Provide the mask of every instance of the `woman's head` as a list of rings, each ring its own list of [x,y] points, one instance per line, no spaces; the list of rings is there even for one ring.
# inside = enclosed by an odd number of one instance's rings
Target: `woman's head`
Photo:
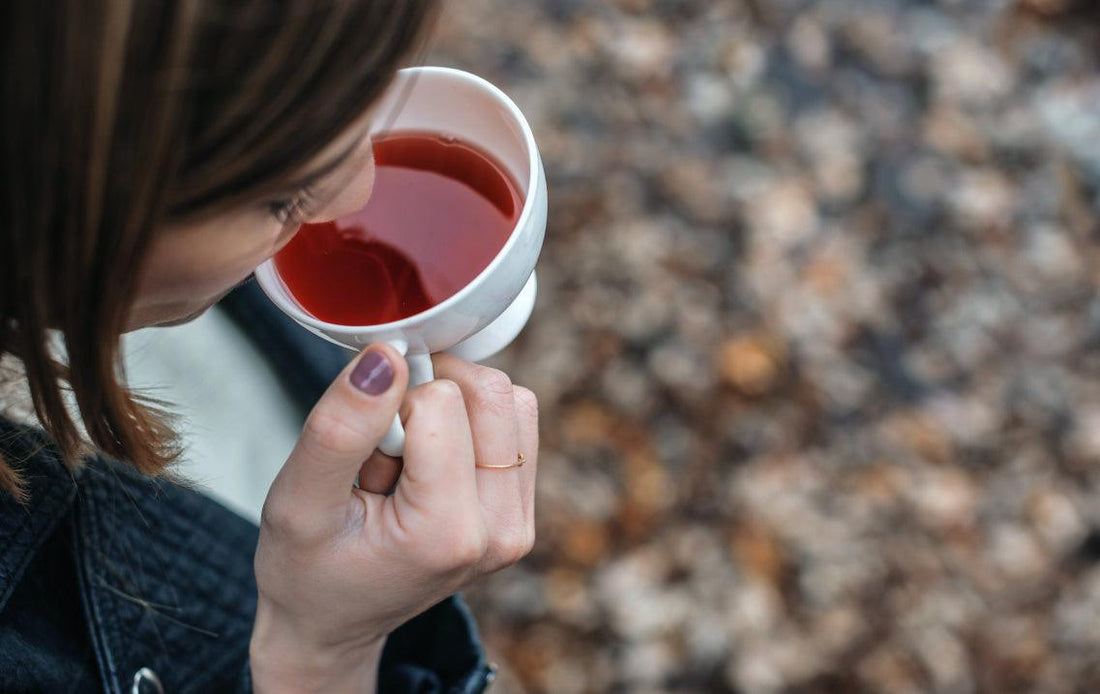
[[[344,131],[305,167],[304,179],[286,185],[284,190],[258,197],[248,196],[238,204],[218,209],[207,214],[168,222],[163,233],[155,235],[143,260],[125,329],[184,323],[205,311],[289,240],[302,222],[327,220],[349,213],[361,207],[370,195],[374,176],[374,165],[367,118],[363,118]]]
[[[167,428],[118,383],[118,338],[123,331],[141,326],[177,322],[200,313],[288,240],[301,221],[337,215],[361,204],[369,194],[372,172],[368,129],[371,105],[416,44],[434,11],[432,0],[55,0],[41,3],[4,3],[0,8],[3,59],[0,65],[0,245],[0,352],[12,352],[23,361],[38,417],[70,457],[77,448],[77,428],[65,409],[61,384],[67,379],[92,443],[151,472],[170,460]],[[68,370],[51,359],[48,343],[50,329],[59,331],[68,355]],[[14,490],[18,477],[0,462],[0,485]]]

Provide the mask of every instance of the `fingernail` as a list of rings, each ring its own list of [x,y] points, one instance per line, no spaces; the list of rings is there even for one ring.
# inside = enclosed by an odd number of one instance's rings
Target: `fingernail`
[[[350,379],[353,385],[361,391],[370,395],[379,395],[387,391],[393,382],[394,374],[392,366],[384,354],[377,351],[371,351],[363,356],[350,374]]]

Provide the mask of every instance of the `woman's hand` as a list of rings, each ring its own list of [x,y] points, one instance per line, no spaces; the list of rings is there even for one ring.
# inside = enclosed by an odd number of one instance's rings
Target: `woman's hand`
[[[403,623],[479,577],[516,562],[530,550],[534,540],[533,505],[538,442],[537,403],[531,391],[513,386],[503,373],[446,356],[435,357],[437,380],[405,392],[408,376],[405,360],[388,345],[371,346],[336,379],[311,413],[295,449],[274,481],[264,506],[255,566],[259,597],[250,651],[254,685],[258,691],[374,692],[378,661],[386,635]],[[403,464],[373,451],[399,410],[408,436]],[[480,467],[512,465],[522,452],[526,465],[503,469]],[[363,488],[353,487],[358,476]]]

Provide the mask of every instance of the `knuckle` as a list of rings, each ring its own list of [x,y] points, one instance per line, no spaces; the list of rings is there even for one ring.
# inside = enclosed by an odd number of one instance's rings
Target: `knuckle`
[[[264,504],[261,510],[260,524],[261,530],[281,538],[291,541],[310,541],[315,534],[308,524],[304,522],[291,504],[273,501],[269,498]]]
[[[530,421],[537,422],[539,414],[539,405],[537,397],[531,390],[521,386],[514,387],[514,395],[517,411],[520,416]]]
[[[478,391],[484,393],[489,396],[508,397],[512,396],[513,387],[511,379],[507,374],[500,370],[488,367],[481,367],[475,373],[473,380]]]
[[[321,454],[338,456],[342,457],[360,452],[364,446],[362,433],[351,424],[337,415],[321,410],[315,410],[309,416],[306,421],[303,432],[304,437],[311,450]]]
[[[532,547],[533,539],[530,533],[524,526],[507,531],[496,541],[494,549],[498,560],[505,565],[515,564],[528,554]]]
[[[534,549],[537,538],[537,534],[536,530],[532,524],[527,530],[525,544],[524,557]]]
[[[462,392],[458,384],[453,381],[445,379],[438,379],[425,384],[423,397],[427,400],[450,405],[463,402],[463,397]]]
[[[276,532],[280,532],[292,526],[293,524],[293,517],[287,508],[283,505],[271,502],[270,499],[262,505],[260,522],[261,526]]]
[[[484,367],[478,369],[473,376],[471,399],[476,407],[487,410],[494,413],[511,415],[514,404],[512,383],[510,378],[502,371],[495,369]]]
[[[463,526],[456,525],[454,529],[445,539],[446,553],[445,565],[451,569],[458,569],[468,567],[477,563],[484,557],[488,550],[489,541],[487,533],[480,523],[471,523]]]
[[[434,574],[446,574],[465,570],[477,564],[485,557],[489,547],[488,533],[481,519],[470,518],[465,520],[452,520],[432,534],[432,539],[426,542],[420,541],[414,542],[410,547],[417,562],[426,572]]]
[[[460,566],[468,566],[476,563],[482,559],[488,550],[488,539],[486,531],[482,528],[475,528],[465,533],[453,543],[454,550],[453,557],[455,562]]]

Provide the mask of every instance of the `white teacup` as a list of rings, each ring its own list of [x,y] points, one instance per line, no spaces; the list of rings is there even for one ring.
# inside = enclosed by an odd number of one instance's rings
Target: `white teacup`
[[[418,67],[401,70],[379,104],[376,112],[384,115],[377,131],[425,131],[449,134],[478,147],[504,166],[518,184],[525,203],[512,234],[497,255],[477,277],[451,297],[429,309],[399,321],[367,326],[347,326],[323,322],[305,312],[293,297],[270,260],[257,268],[255,275],[263,291],[281,309],[302,326],[324,338],[355,351],[371,343],[387,341],[405,355],[410,369],[410,387],[430,381],[434,376],[429,354],[442,350],[471,361],[483,360],[509,345],[526,324],[535,303],[537,286],[534,268],[542,246],[547,218],[547,187],[541,160],[529,124],[513,101],[492,84],[473,74],[444,67]],[[378,448],[389,456],[401,456],[406,435],[397,417]]]

